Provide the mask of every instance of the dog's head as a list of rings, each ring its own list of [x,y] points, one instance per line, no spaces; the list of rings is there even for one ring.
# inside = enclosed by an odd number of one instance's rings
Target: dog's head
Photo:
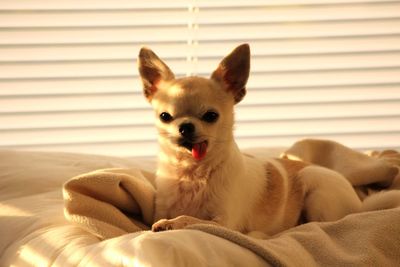
[[[150,49],[142,48],[139,54],[139,70],[143,85],[144,95],[152,105],[156,115],[161,145],[184,156],[190,156],[197,160],[201,160],[218,148],[233,140],[233,106],[245,97],[246,90],[245,86],[249,75],[250,65],[250,50],[247,43],[239,46],[223,59],[209,79],[194,76],[177,79],[168,66]]]

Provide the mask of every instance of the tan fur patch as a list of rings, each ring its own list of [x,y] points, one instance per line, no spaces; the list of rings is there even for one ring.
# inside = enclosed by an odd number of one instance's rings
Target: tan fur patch
[[[275,159],[280,163],[281,163],[288,174],[289,177],[293,177],[295,175],[302,169],[310,165],[310,164],[301,161],[297,161],[286,159]]]
[[[285,220],[289,221],[299,217],[301,210],[302,212],[304,195],[305,194],[303,185],[298,176],[299,171],[310,165],[300,161],[296,161],[285,159],[277,159],[284,167],[287,173],[288,177],[288,193],[289,191],[288,197]]]
[[[271,163],[266,163],[265,167],[267,182],[267,186],[257,206],[255,212],[263,216],[264,220],[263,224],[266,225],[266,233],[271,232],[272,233],[278,230],[277,228],[282,228],[278,231],[295,226],[298,223],[303,203],[304,193],[302,182],[298,179],[297,175],[299,171],[308,165],[302,162],[288,160],[286,159],[275,159],[275,162],[280,163],[287,173],[287,177],[281,173],[279,169]]]
[[[266,191],[263,200],[261,204],[264,211],[268,216],[274,216],[281,207],[283,203],[282,195],[284,194],[284,178],[276,167],[272,163],[267,163],[265,169],[266,167],[266,175],[268,180],[267,185]]]

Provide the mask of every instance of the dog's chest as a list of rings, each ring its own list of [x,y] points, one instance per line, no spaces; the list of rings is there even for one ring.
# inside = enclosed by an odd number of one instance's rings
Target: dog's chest
[[[209,189],[205,180],[195,181],[181,180],[178,184],[176,191],[176,198],[171,207],[170,211],[172,218],[181,215],[187,215],[194,216],[199,218],[208,219],[209,215],[208,213],[209,199],[210,201]]]
[[[209,211],[210,197],[210,190],[207,184],[207,181],[203,179],[197,180],[179,179],[181,180],[172,181],[163,184],[163,188],[160,188],[163,193],[161,201],[166,205],[167,213],[167,218],[173,218],[180,215],[186,215],[193,216],[198,218],[207,219],[210,217]]]

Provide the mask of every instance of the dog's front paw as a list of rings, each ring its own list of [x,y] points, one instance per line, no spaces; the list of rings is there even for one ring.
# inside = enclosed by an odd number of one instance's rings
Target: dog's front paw
[[[173,224],[172,220],[164,219],[162,219],[153,224],[151,229],[153,232],[157,232],[169,230],[173,230]]]
[[[183,215],[177,217],[173,219],[162,219],[158,221],[152,225],[152,231],[155,232],[170,230],[182,229],[191,224],[197,223],[201,221],[199,219],[188,216]]]

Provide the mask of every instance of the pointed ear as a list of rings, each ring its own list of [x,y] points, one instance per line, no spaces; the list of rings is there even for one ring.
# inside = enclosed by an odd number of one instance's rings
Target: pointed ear
[[[138,63],[139,72],[142,80],[143,86],[143,91],[146,98],[150,101],[158,89],[157,87],[160,81],[166,81],[174,79],[174,75],[167,65],[151,50],[147,48],[143,47],[139,52]]]
[[[212,74],[211,78],[220,83],[225,90],[230,92],[233,94],[235,102],[236,103],[240,102],[246,94],[246,84],[249,76],[250,68],[250,49],[248,44],[242,44],[236,48],[227,56],[223,59],[216,70]]]

